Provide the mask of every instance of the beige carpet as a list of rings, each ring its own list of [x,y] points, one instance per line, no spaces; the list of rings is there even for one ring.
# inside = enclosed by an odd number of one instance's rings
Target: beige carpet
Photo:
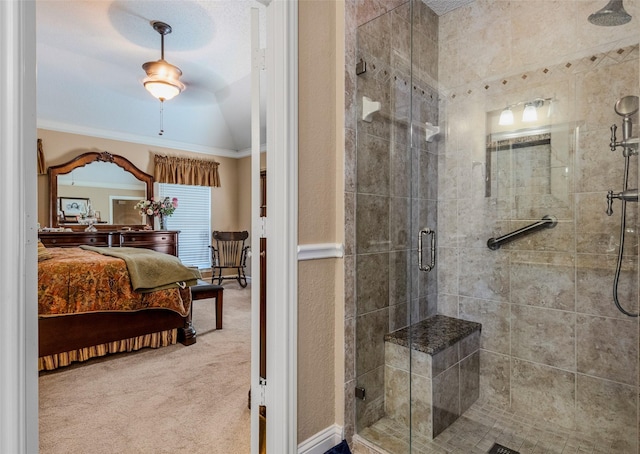
[[[176,453],[250,453],[250,414],[247,408],[247,395],[250,385],[250,286],[243,290],[236,282],[225,282],[223,329],[216,332],[213,299],[194,301],[194,323],[197,333],[197,343],[188,347],[179,344],[159,349],[148,349],[100,358],[44,374],[39,377],[39,418],[40,452],[44,454],[65,453]]]

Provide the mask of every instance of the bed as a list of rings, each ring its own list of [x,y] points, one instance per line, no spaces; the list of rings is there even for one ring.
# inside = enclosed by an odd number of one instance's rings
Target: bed
[[[39,370],[49,370],[112,353],[137,350],[146,347],[158,348],[180,342],[187,346],[195,343],[196,337],[191,321],[191,298],[190,285],[196,285],[199,272],[183,266],[177,257],[146,249],[134,248],[97,248],[88,246],[57,248],[43,248],[39,243],[38,280],[39,339]],[[158,278],[151,282],[144,275],[149,269],[161,271],[149,273]],[[171,276],[171,282],[157,283],[167,276]],[[128,258],[132,253],[136,258]],[[137,262],[137,268],[131,268]]]

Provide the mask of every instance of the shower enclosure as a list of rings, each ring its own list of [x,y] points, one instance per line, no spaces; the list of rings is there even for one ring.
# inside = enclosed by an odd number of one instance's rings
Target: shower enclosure
[[[437,264],[432,271],[431,249],[437,234],[437,173],[439,134],[432,136],[433,126],[439,124],[440,99],[435,83],[437,79],[437,18],[434,13],[420,18],[421,27],[414,27],[413,18],[422,14],[410,3],[406,3],[358,28],[356,99],[358,106],[355,212],[356,238],[355,242],[356,306],[356,432],[365,432],[373,424],[384,419],[404,433],[402,438],[407,440],[411,426],[411,383],[409,367],[389,367],[384,363],[390,347],[384,340],[384,334],[406,327],[437,312]],[[419,239],[423,244],[422,255],[425,271],[419,270],[417,248]],[[404,357],[396,361],[408,365],[410,350],[406,348],[395,353]],[[374,112],[367,108],[369,102],[378,103]],[[416,38],[420,40],[420,46],[414,46]],[[417,59],[416,48],[422,54]]]
[[[607,452],[638,453],[639,321],[617,311],[611,294],[620,242],[620,218],[607,216],[607,191],[620,189],[624,168],[618,154],[610,150],[610,125],[621,121],[614,108],[620,98],[639,95],[640,3],[624,2],[631,21],[603,28],[587,19],[602,6],[598,1],[458,2],[458,9],[444,10],[451,2],[410,1],[370,3],[351,1],[346,6],[347,90],[345,197],[346,207],[346,330],[345,423],[347,440],[372,452],[452,452],[488,452],[492,445],[490,420],[495,414],[518,424],[510,449],[540,446],[582,446]],[[457,347],[456,358],[423,358],[413,330],[398,344],[396,332],[437,316],[480,323],[478,356],[464,345]],[[617,285],[618,296],[630,313],[638,313],[638,203],[626,204],[625,242]],[[438,391],[437,383],[420,372],[425,362],[448,373],[445,381],[457,384],[458,394]],[[638,156],[629,157],[628,188],[638,188]],[[487,246],[488,241],[524,231],[495,249]],[[546,437],[533,439],[524,422],[541,427]],[[638,113],[628,115],[637,137]]]

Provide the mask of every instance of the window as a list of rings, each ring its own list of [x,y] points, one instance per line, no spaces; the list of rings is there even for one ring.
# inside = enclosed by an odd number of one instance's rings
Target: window
[[[180,231],[179,238],[179,257],[185,266],[196,266],[201,269],[211,267],[209,246],[211,231],[211,187],[159,183],[159,197],[178,198],[178,207],[171,216],[167,217],[167,229]]]

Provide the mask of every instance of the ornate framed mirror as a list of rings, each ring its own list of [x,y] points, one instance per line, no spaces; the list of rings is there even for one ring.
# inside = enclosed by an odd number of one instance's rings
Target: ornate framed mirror
[[[106,152],[87,152],[66,163],[49,167],[48,171],[49,181],[50,223],[51,227],[69,227],[80,226],[79,217],[91,210],[97,220],[96,228],[110,229],[126,227],[142,228],[153,220],[140,215],[134,207],[137,202],[144,199],[150,200],[153,195],[153,176],[140,170],[126,158]]]

